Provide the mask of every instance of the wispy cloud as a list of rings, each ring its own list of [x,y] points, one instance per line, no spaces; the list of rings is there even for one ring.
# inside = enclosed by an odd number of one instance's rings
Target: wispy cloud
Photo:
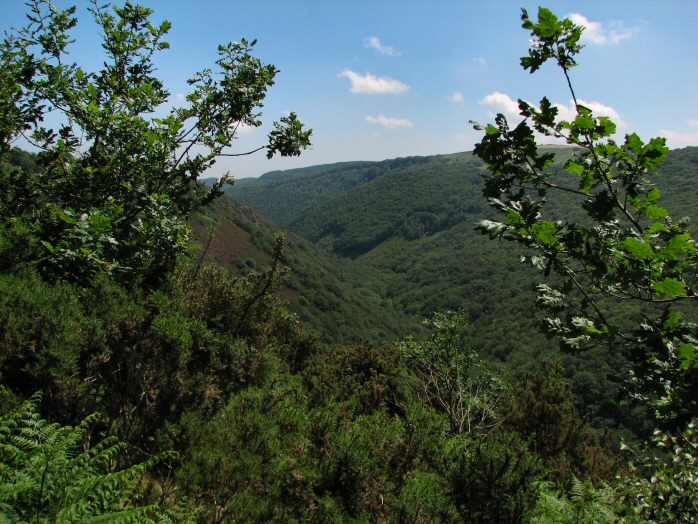
[[[405,127],[413,127],[415,123],[407,119],[396,118],[387,116],[381,113],[377,116],[367,115],[365,117],[365,121],[372,124],[381,126],[390,129],[395,129]]]
[[[451,102],[459,104],[463,103],[464,99],[463,94],[459,91],[455,91],[450,95],[449,94],[448,98]]]
[[[679,132],[661,129],[660,131],[660,135],[666,138],[670,148],[678,148],[690,146],[698,146],[698,132]]]
[[[409,90],[409,86],[397,80],[387,77],[378,77],[368,73],[363,75],[345,68],[345,70],[337,76],[347,78],[351,81],[350,91],[354,93],[365,94],[397,94]]]
[[[371,48],[384,55],[393,57],[398,56],[402,54],[400,51],[396,51],[392,46],[388,46],[383,44],[378,37],[374,36],[364,38],[363,45],[367,48]]]
[[[478,66],[485,66],[487,63],[485,59],[481,57],[473,57],[471,60],[472,63]]]
[[[640,26],[626,27],[623,21],[612,21],[606,26],[599,22],[590,20],[580,13],[573,13],[568,16],[575,24],[585,26],[582,39],[596,45],[616,44],[634,37],[640,30]]]
[[[662,129],[660,131],[660,135],[666,137],[670,147],[675,148],[698,145],[698,131],[681,132]],[[690,127],[694,128],[698,128],[698,120],[694,119],[689,119],[687,122]]]
[[[245,123],[240,123],[238,126],[236,131],[238,135],[245,135],[253,133],[259,129],[261,128],[253,126],[252,126],[244,124]]]

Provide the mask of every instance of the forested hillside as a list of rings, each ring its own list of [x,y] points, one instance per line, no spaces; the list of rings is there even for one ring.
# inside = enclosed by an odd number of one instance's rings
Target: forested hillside
[[[257,209],[261,210],[280,223],[286,225],[302,216],[306,212],[338,195],[379,177],[384,174],[411,164],[425,161],[420,158],[408,158],[377,162],[349,162],[296,169],[284,172],[273,172],[265,174],[256,179],[243,179],[235,186],[226,188],[230,194]]]
[[[237,274],[244,275],[251,271],[264,272],[273,258],[277,236],[283,236],[284,242],[282,262],[289,270],[283,281],[281,293],[288,305],[323,341],[336,343],[363,340],[378,342],[395,342],[406,332],[420,332],[422,318],[408,313],[383,293],[388,284],[385,274],[378,269],[360,262],[342,259],[317,247],[310,242],[282,228],[259,212],[238,203],[227,197],[222,197],[206,210],[194,215],[190,221],[194,234],[194,241],[200,250],[194,252],[194,256],[218,263],[234,270]]]
[[[339,166],[319,166],[268,175],[248,181],[237,190],[234,185],[228,193],[276,218],[291,231],[364,270],[372,289],[389,304],[410,316],[426,318],[434,311],[463,310],[470,323],[466,331],[468,342],[485,354],[508,362],[517,374],[534,369],[542,354],[553,360],[562,359],[576,391],[598,416],[618,416],[612,405],[618,392],[613,369],[623,373],[622,359],[602,351],[594,358],[557,353],[556,346],[540,329],[541,313],[530,305],[535,302],[537,278],[519,259],[523,251],[503,251],[500,245],[488,241],[475,228],[476,222],[488,215],[487,202],[482,196],[484,166],[478,158],[468,153]],[[698,198],[698,189],[692,182],[698,160],[698,147],[671,151],[655,180],[662,187],[664,206],[676,211],[676,216],[693,216]],[[550,213],[558,219],[569,215],[572,199],[564,194],[551,203]],[[553,147],[558,168],[571,156],[572,148]],[[512,326],[518,337],[511,338]],[[345,183],[351,175],[352,184]]]

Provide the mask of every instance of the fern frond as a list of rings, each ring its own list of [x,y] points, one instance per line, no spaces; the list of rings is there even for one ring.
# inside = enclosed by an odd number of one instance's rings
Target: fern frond
[[[91,415],[74,427],[48,423],[38,413],[39,395],[35,395],[12,411],[0,417],[0,520],[6,515],[11,521],[42,520],[65,522],[154,522],[160,513],[156,506],[139,506],[139,481],[147,471],[160,461],[175,457],[170,453],[163,453],[145,462],[119,470],[113,470],[126,446],[116,438],[109,436],[91,448],[82,451],[86,436],[99,415]]]

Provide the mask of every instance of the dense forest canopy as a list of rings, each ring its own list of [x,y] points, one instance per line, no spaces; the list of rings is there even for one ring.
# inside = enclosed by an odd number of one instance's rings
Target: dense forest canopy
[[[298,155],[310,145],[311,134],[292,112],[273,125],[267,144],[246,152],[229,149],[240,129],[261,126],[261,108],[279,70],[254,56],[254,40],[221,45],[215,65],[193,76],[185,104],[155,116],[170,94],[156,74],[153,57],[167,49],[168,22],[152,24],[152,10],[129,2],[115,7],[94,3],[91,11],[107,58],[102,70],[90,71],[69,60],[76,11],[33,0],[26,27],[5,36],[0,48],[0,515],[6,521],[223,522],[693,522],[698,511],[696,273],[698,254],[689,221],[671,213],[691,212],[695,193],[682,187],[698,166],[696,150],[668,152],[664,139],[616,138],[616,124],[578,101],[570,75],[580,52],[583,27],[542,7],[535,20],[523,9],[521,21],[533,40],[521,66],[534,73],[549,61],[558,66],[575,102],[573,118],[564,121],[546,97],[537,105],[519,100],[520,122],[511,126],[500,113],[493,124],[475,125],[484,134],[474,153],[340,164],[272,173],[232,192],[294,232],[283,235],[263,213],[223,197],[224,180],[204,185],[196,179],[222,155]],[[475,233],[469,217],[479,217],[479,232],[518,244],[513,253]],[[538,147],[541,136],[564,140],[570,148]],[[677,178],[665,191],[654,182],[659,174]],[[20,138],[34,145],[36,154],[13,147]],[[533,301],[543,308],[539,323],[530,312]],[[541,323],[550,341],[534,333]]]

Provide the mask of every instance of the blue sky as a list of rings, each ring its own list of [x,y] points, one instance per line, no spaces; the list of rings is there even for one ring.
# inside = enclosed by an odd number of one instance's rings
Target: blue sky
[[[240,152],[262,145],[273,120],[293,110],[314,130],[313,147],[299,158],[266,160],[263,154],[221,160],[208,175],[218,176],[227,170],[237,178],[259,175],[270,170],[349,160],[370,160],[471,150],[479,137],[467,121],[490,121],[497,111],[510,115],[516,97],[536,102],[546,94],[565,113],[571,102],[562,76],[550,65],[533,76],[521,70],[518,61],[528,48],[528,35],[520,26],[520,6],[535,14],[539,3],[526,1],[438,0],[432,2],[372,0],[245,0],[141,0],[155,10],[154,21],[170,20],[173,26],[168,39],[172,47],[157,58],[159,74],[172,94],[171,104],[178,104],[187,90],[186,80],[195,72],[213,64],[217,44],[242,38],[257,39],[256,55],[281,70],[264,106],[265,127],[242,133],[230,152]],[[578,67],[571,73],[577,95],[599,113],[613,115],[622,132],[636,131],[644,138],[660,135],[668,137],[671,148],[698,144],[698,1],[589,0],[572,2],[552,1],[545,4],[560,16],[571,15],[589,28]],[[55,2],[60,8],[77,3],[80,21],[70,57],[96,70],[102,64],[98,36],[86,10],[88,2]],[[4,0],[0,28],[6,30],[24,23],[24,0]]]

